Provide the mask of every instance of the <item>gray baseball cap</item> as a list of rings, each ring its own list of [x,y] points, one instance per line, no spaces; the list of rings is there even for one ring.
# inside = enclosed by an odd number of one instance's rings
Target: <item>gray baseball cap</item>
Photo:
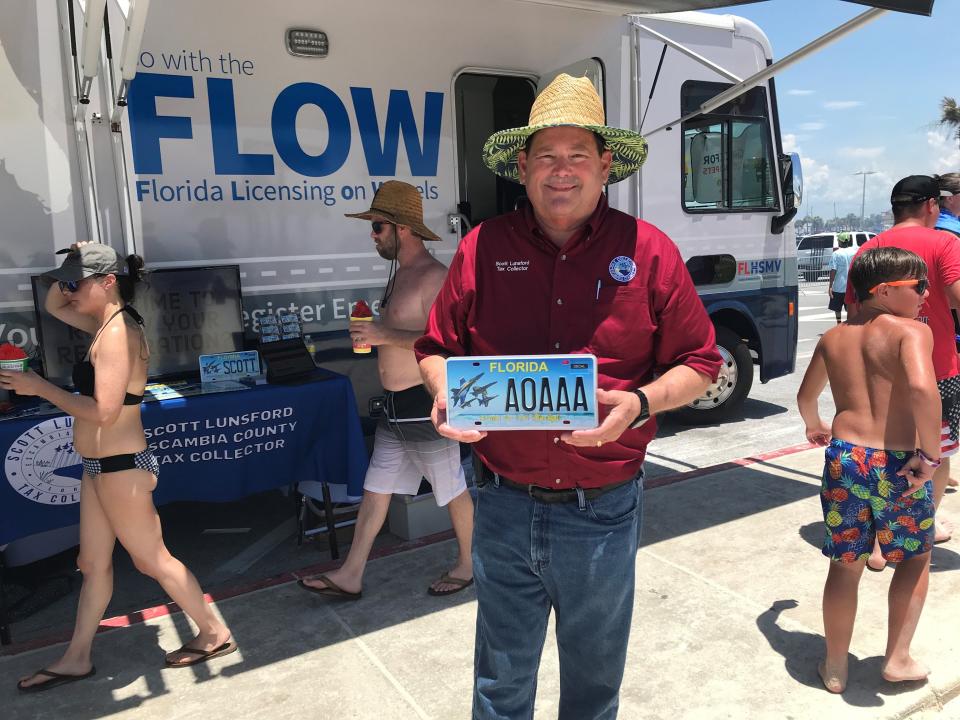
[[[98,243],[86,244],[75,250],[59,250],[56,254],[68,254],[61,266],[44,274],[43,277],[49,281],[77,281],[89,276],[110,274],[119,275],[128,275],[126,261],[120,257],[112,247]]]

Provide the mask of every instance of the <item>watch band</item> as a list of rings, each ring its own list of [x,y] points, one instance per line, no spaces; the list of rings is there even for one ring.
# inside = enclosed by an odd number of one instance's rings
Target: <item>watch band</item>
[[[640,411],[638,415],[628,428],[631,429],[636,429],[640,427],[649,420],[650,416],[649,409],[649,402],[644,392],[640,389],[635,389],[631,391],[639,398],[641,407]]]

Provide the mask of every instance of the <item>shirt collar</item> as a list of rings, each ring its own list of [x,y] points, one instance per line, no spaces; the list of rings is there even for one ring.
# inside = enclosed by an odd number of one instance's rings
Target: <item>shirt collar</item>
[[[582,228],[568,242],[565,247],[572,247],[589,238],[599,229],[609,210],[609,206],[606,193],[601,193],[597,206]],[[523,222],[527,233],[541,241],[552,245],[552,243],[539,226],[531,204],[528,200],[524,206],[522,214]]]

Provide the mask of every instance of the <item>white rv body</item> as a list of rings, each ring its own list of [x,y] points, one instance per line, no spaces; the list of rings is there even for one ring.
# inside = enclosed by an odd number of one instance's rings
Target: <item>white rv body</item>
[[[360,377],[344,333],[351,303],[363,297],[376,311],[390,266],[374,252],[367,224],[343,216],[368,208],[378,182],[399,178],[422,189],[426,224],[444,239],[430,247],[447,263],[466,229],[464,209],[477,221],[512,208],[503,206],[515,193],[480,164],[482,141],[503,123],[526,124],[517,99],[500,109],[491,87],[527,88],[530,95],[562,69],[592,78],[602,92],[609,125],[646,130],[671,122],[707,90],[687,92],[693,83],[720,83],[719,90],[766,67],[773,57],[768,41],[753,23],[733,16],[696,13],[638,16],[517,0],[316,1],[162,0],[151,4],[126,109],[115,106],[126,1],[107,0],[112,58],[103,50],[88,105],[77,105],[69,10],[73,2],[75,38],[82,30],[82,4],[76,1],[4,3],[0,8],[0,91],[5,99],[0,136],[0,340],[30,347],[36,343],[29,277],[56,265],[54,251],[89,237],[144,256],[148,268],[240,264],[247,328],[255,331],[260,315],[284,306],[299,312],[309,333],[340,331],[322,344],[344,350],[333,368]],[[609,188],[610,205],[656,224],[675,241],[689,265],[731,364],[727,386],[714,388],[701,416],[711,419],[739,403],[756,361],[762,382],[793,371],[797,332],[795,239],[785,203],[775,94],[771,81],[732,114],[762,112],[761,121],[710,117],[651,134],[649,159],[639,174]],[[296,57],[286,46],[290,29],[322,31],[329,45],[326,57]],[[649,31],[665,35],[726,70],[726,76],[671,46],[657,74],[664,43]],[[357,387],[363,410],[368,388]]]

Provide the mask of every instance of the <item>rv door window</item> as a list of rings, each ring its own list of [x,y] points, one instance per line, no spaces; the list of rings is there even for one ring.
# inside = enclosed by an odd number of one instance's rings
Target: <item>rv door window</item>
[[[763,88],[755,88],[710,114],[697,117],[683,125],[683,195],[684,209],[689,212],[742,212],[748,210],[779,210],[774,175],[774,163],[766,105],[766,94]],[[722,83],[687,81],[682,88],[682,112],[686,114],[730,86]]]

